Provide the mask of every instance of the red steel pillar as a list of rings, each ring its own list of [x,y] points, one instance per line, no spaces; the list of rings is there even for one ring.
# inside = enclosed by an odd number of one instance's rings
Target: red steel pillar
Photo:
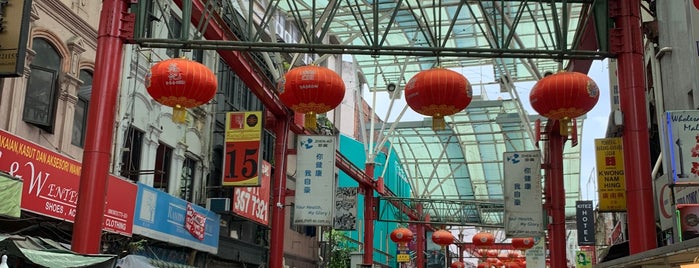
[[[631,255],[657,248],[652,185],[650,155],[648,142],[649,138],[647,122],[645,91],[645,78],[642,37],[640,21],[640,0],[614,0],[619,9],[619,15],[614,17],[618,32],[616,43],[620,50],[618,54],[618,77],[619,81],[620,107],[624,115],[623,145],[624,155],[624,167],[626,182],[628,221],[629,241],[629,248]]]
[[[71,249],[76,252],[84,254],[95,254],[100,253],[107,180],[109,169],[117,100],[123,55],[123,41],[120,37],[121,22],[123,15],[128,10],[125,0],[103,0],[98,31],[93,87],[88,114],[88,119],[79,190],[79,197],[73,232]]]
[[[551,187],[547,189],[551,202],[549,207],[551,220],[549,228],[550,246],[550,257],[551,267],[567,267],[566,250],[565,211],[565,195],[563,169],[563,151],[565,142],[567,137],[561,136],[557,121],[549,120],[547,125],[553,123],[549,130],[549,144],[548,148],[549,164],[546,174],[546,185]]]
[[[363,262],[364,265],[373,265],[373,254],[374,246],[373,248],[374,235],[373,230],[374,232],[374,189],[370,186],[363,186],[364,196],[364,242],[363,249],[364,247]],[[373,179],[374,173],[375,163],[366,163],[365,168],[365,172],[369,177]]]
[[[417,268],[424,268],[425,264],[425,255],[424,255],[426,244],[425,236],[426,236],[425,228],[425,224],[418,223],[416,226],[416,233],[417,231],[416,238],[416,258]],[[423,213],[423,207],[421,203],[418,203],[417,206],[418,217],[422,217]]]
[[[286,226],[285,222],[286,186],[286,173],[287,167],[286,162],[290,122],[291,118],[287,117],[276,117],[274,128],[276,137],[275,150],[275,168],[273,184],[273,198],[272,219],[271,227],[269,268],[283,268],[284,244],[284,233]]]

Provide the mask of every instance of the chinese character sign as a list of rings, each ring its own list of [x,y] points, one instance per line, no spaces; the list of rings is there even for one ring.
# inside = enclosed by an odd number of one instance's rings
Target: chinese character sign
[[[540,237],[543,233],[543,217],[541,177],[541,157],[539,151],[526,151],[522,152],[505,152],[503,157],[504,161],[504,186],[505,208],[505,220],[504,218],[506,236],[511,237]]]
[[[622,139],[618,138],[595,139],[595,144],[598,185],[599,205],[599,210],[604,212],[619,211],[626,211],[626,198],[625,194],[626,190],[624,168],[624,161]]]
[[[294,213],[293,223],[299,225],[331,226],[333,223],[333,210],[335,206],[334,200],[336,184],[335,175],[335,136],[301,135],[298,137],[297,150],[297,165]]]
[[[226,117],[225,146],[225,151],[222,186],[259,186],[260,183],[258,175],[261,158],[260,149],[262,125],[260,111],[252,112],[227,112]]]

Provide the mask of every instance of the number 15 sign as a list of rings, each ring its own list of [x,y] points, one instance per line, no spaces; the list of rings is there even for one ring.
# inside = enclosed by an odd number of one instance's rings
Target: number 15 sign
[[[260,184],[258,173],[261,156],[259,153],[262,127],[261,116],[261,111],[255,111],[251,112],[229,112],[226,114],[225,151],[222,186],[259,186]]]

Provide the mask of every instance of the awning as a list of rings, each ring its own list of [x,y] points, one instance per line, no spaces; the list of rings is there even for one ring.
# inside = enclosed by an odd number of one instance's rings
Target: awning
[[[117,261],[117,267],[122,268],[196,268],[196,267],[183,264],[174,263],[150,258],[144,256],[136,255],[128,255]]]
[[[21,202],[23,182],[19,179],[13,177],[7,173],[0,171],[0,200],[3,200],[0,203],[0,216],[6,216],[10,217],[19,218],[20,216],[21,210],[20,206]]]
[[[82,255],[71,251],[59,243],[50,239],[35,237],[14,236],[14,235],[9,236],[0,234],[0,248],[6,249],[5,254],[15,256],[40,266],[51,267],[78,267],[109,268],[114,267],[116,259],[115,255]]]

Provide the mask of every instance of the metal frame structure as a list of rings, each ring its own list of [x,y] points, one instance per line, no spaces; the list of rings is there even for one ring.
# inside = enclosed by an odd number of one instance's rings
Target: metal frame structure
[[[291,112],[277,99],[272,81],[283,73],[284,65],[280,56],[268,52],[305,52],[315,61],[322,61],[325,54],[345,54],[351,51],[374,92],[380,90],[379,83],[395,82],[402,86],[413,73],[436,66],[457,67],[480,65],[489,62],[495,67],[495,77],[516,81],[541,78],[541,70],[557,71],[570,64],[575,69],[584,69],[585,61],[612,56],[609,51],[601,51],[584,36],[590,35],[593,12],[599,4],[607,7],[604,0],[533,0],[431,1],[425,0],[361,1],[265,1],[231,2],[188,0],[174,0],[183,11],[183,21],[192,21],[201,35],[192,39],[184,35],[177,41],[149,40],[129,35],[129,25],[135,21],[127,13],[127,4],[138,4],[135,0],[104,0],[98,34],[98,47],[93,86],[98,94],[92,94],[80,187],[80,199],[75,225],[73,249],[81,253],[99,253],[102,206],[93,204],[104,204],[104,193],[109,164],[108,146],[111,140],[119,72],[124,40],[136,42],[144,46],[217,49],[222,58],[241,78],[271,113],[274,130],[278,137],[287,137],[288,131],[304,132],[291,123]],[[623,100],[621,106],[633,119],[628,127],[630,135],[624,135],[626,164],[625,168],[635,180],[628,183],[630,220],[639,222],[630,227],[630,237],[639,237],[640,243],[630,242],[632,254],[655,247],[650,182],[645,180],[651,171],[640,167],[648,161],[648,152],[640,150],[644,137],[645,112],[640,112],[643,99],[643,71],[635,69],[643,67],[638,10],[641,0],[609,0],[619,27],[613,34],[619,42],[612,45],[619,56],[620,92]],[[277,172],[274,179],[282,189],[275,189],[274,202],[270,267],[281,267],[283,251],[285,173]],[[283,10],[291,16],[302,31],[304,45],[277,45],[274,27],[269,27],[276,10]],[[374,163],[367,163],[363,174],[349,174],[360,182],[365,195],[372,196],[377,187],[371,177],[368,182],[365,174],[374,174]],[[553,225],[562,225],[562,191],[552,191]],[[279,170],[284,170],[287,139],[277,139],[275,154]],[[272,78],[262,75],[251,54],[269,48],[261,57],[272,71]],[[363,264],[370,265],[373,261],[372,234],[365,232]],[[374,198],[369,198],[365,204],[365,230],[373,229]],[[565,265],[565,246],[552,248],[552,266]],[[565,241],[565,235],[557,227],[549,235],[556,241]],[[300,55],[293,55],[288,63],[294,67]],[[255,9],[261,9],[265,15],[257,18]],[[184,33],[188,33],[189,24],[184,22]],[[417,212],[422,214],[423,208],[418,203]],[[143,25],[136,25],[137,34]],[[196,41],[202,37],[211,41]]]

